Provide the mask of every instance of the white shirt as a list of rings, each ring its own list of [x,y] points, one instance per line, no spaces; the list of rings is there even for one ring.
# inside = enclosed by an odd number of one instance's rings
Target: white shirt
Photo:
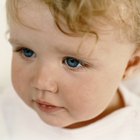
[[[121,85],[120,88],[124,102],[125,102],[125,107],[114,112],[100,120],[95,123],[89,125],[85,127],[71,130],[69,129],[58,128],[50,126],[44,123],[33,110],[26,106],[16,94],[12,88],[11,88],[5,92],[1,97],[0,95],[0,140],[140,140],[140,98],[136,95],[132,93],[131,93]]]

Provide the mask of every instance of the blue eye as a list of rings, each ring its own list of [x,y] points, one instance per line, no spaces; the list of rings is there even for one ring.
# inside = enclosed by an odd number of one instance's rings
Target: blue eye
[[[21,50],[23,55],[26,57],[33,57],[35,54],[33,51],[27,48],[22,48],[22,50]]]
[[[77,68],[82,67],[82,65],[80,61],[72,57],[67,57],[62,61],[71,68]]]

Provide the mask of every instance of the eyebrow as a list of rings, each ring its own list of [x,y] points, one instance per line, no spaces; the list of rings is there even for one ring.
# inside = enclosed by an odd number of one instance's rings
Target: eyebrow
[[[20,41],[17,39],[13,38],[9,38],[8,40],[11,45],[19,45],[28,46],[30,45],[25,42],[27,41]]]
[[[17,39],[9,38],[8,41],[12,44],[20,44],[20,43]]]
[[[62,54],[68,55],[76,58],[82,60],[89,61],[93,61],[94,60],[95,62],[95,58],[93,59],[94,58],[89,58],[91,57],[86,54],[85,54],[81,53],[83,54],[79,53],[79,51],[80,47],[78,45],[78,48],[77,46],[75,50],[68,49],[64,49],[62,48],[61,50],[61,47],[57,47],[56,50],[58,52]],[[66,46],[69,47],[71,46]]]

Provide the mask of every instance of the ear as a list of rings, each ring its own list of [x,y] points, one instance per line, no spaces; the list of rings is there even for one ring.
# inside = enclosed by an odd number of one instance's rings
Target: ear
[[[125,71],[124,76],[124,77],[122,78],[127,79],[134,73],[139,70],[140,72],[140,46],[139,46],[132,55],[129,61]]]

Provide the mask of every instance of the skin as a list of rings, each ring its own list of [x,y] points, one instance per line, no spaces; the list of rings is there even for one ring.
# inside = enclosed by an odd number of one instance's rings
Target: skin
[[[126,39],[122,41],[118,39],[119,37],[117,30],[110,25],[107,27],[112,29],[105,32],[101,31],[98,31],[99,39],[95,47],[96,38],[92,36],[87,37],[80,48],[79,53],[77,53],[82,37],[74,37],[63,34],[56,26],[53,18],[47,6],[37,1],[34,1],[20,9],[20,13],[19,14],[22,21],[27,25],[37,28],[39,30],[34,30],[20,23],[16,23],[14,20],[10,19],[10,41],[13,47],[12,72],[12,79],[13,85],[18,94],[26,104],[35,110],[43,121],[48,124],[59,127],[73,128],[82,127],[89,124],[94,123],[98,120],[123,107],[124,106],[123,101],[119,92],[118,87],[125,74],[129,62],[135,49],[135,45]],[[35,102],[38,99],[63,108],[59,111],[49,113],[45,113],[38,108]],[[77,67],[71,68],[65,60],[66,57],[73,57],[83,62],[84,66],[79,63]],[[27,57],[22,47],[30,49],[34,52],[31,57]]]

